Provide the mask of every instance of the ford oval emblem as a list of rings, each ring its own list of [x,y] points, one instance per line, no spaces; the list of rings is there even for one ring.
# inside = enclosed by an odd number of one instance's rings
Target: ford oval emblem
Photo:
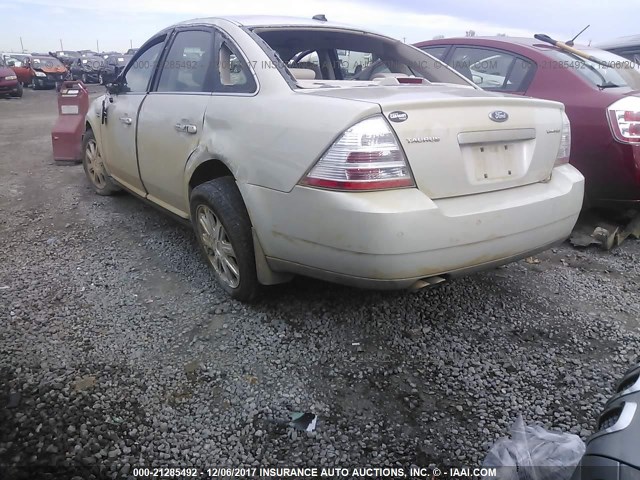
[[[389,120],[398,123],[406,121],[408,119],[408,115],[406,112],[400,111],[394,111],[388,114],[388,116]]]
[[[490,113],[489,116],[490,119],[495,122],[504,122],[508,120],[509,116],[506,112],[499,110],[497,110]]]

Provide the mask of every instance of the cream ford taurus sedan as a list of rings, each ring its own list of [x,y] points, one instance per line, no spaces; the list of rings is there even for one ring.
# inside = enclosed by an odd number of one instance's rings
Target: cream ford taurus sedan
[[[327,21],[322,15],[309,19],[258,17],[197,19],[175,25],[158,33],[141,48],[104,95],[94,101],[86,120],[84,169],[97,194],[108,195],[122,188],[193,224],[197,240],[221,287],[233,297],[247,302],[255,297],[260,285],[281,283],[298,274],[361,287],[417,289],[460,275],[514,261],[566,239],[576,221],[583,199],[583,176],[568,163],[571,127],[560,103],[485,92],[428,54],[392,38]]]

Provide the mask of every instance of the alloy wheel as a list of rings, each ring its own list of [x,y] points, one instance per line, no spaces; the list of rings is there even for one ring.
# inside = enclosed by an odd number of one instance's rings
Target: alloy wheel
[[[106,173],[104,169],[104,165],[96,141],[92,138],[87,142],[85,154],[87,166],[87,171],[92,182],[98,189],[103,189],[106,185]]]
[[[221,281],[231,288],[237,288],[240,283],[240,271],[236,255],[227,233],[224,227],[219,219],[211,209],[205,205],[199,205],[196,210],[196,215],[199,237],[207,255],[209,262],[217,274]]]

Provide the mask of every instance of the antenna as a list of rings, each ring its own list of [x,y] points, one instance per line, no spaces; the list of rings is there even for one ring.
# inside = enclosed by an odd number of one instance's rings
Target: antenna
[[[323,14],[317,14],[312,17],[313,20],[317,20],[326,22],[327,20],[326,16]]]
[[[585,27],[576,35],[570,40],[564,43],[569,46],[574,46],[574,41],[585,31],[591,26],[589,25],[588,25]]]

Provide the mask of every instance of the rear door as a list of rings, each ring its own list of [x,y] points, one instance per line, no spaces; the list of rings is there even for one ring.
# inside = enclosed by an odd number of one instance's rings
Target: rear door
[[[221,33],[205,27],[191,27],[177,31],[166,57],[162,61],[162,68],[153,92],[147,97],[141,110],[138,134],[139,165],[142,179],[148,192],[148,199],[178,215],[187,218],[189,214],[189,206],[185,176],[185,169],[188,159],[199,146],[208,106],[212,109],[213,120],[207,126],[211,135],[207,140],[215,141],[217,125],[226,125],[225,108],[216,101],[219,96],[230,97],[239,94],[255,93],[257,86],[246,61],[232,42]]]
[[[199,144],[203,127],[203,119],[208,101],[214,89],[214,70],[215,33],[210,27],[196,27],[176,30],[166,55],[162,60],[156,84],[142,106],[139,117],[138,134],[138,161],[141,177],[148,194],[148,199],[179,216],[188,217],[188,205],[186,201],[184,174],[185,165],[189,157]]]
[[[162,35],[146,46],[144,51],[130,64],[122,79],[125,91],[119,94],[110,96],[107,111],[107,123],[102,128],[102,147],[104,152],[109,173],[120,183],[138,195],[144,196],[145,192],[138,170],[136,142],[136,130],[138,126],[138,112],[145,98],[159,59],[164,47],[166,35]]]

